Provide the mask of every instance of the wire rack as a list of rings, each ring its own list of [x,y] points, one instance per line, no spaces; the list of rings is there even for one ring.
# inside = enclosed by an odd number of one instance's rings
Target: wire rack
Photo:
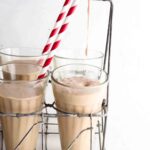
[[[66,150],[70,150],[73,145],[84,132],[90,131],[90,144],[91,150],[92,150],[93,144],[93,133],[98,140],[98,144],[99,150],[104,150],[104,146],[105,136],[104,137],[106,125],[107,109],[107,105],[105,104],[106,100],[103,101],[102,109],[99,113],[93,114],[85,114],[71,113],[63,112],[59,110],[55,107],[55,103],[51,104],[45,104],[44,109],[43,107],[43,112],[36,112],[28,114],[24,114],[8,113],[0,113],[0,116],[6,117],[4,116],[14,117],[18,117],[16,118],[23,117],[33,116],[35,115],[40,116],[41,120],[33,124],[20,141],[13,150],[17,150],[22,143],[25,139],[30,133],[34,127],[38,124],[40,124],[41,127],[39,133],[39,140],[41,141],[40,146],[36,149],[39,150],[47,150],[52,148],[48,146],[49,140],[49,135],[57,135],[59,138],[59,133],[58,128],[55,132],[54,130],[58,125],[56,120],[53,119],[56,119],[58,117],[79,117],[77,118],[88,117],[90,120],[90,126],[80,131],[77,135],[68,146]],[[3,133],[1,128],[0,133],[0,150],[5,150],[5,148],[3,140]],[[56,113],[47,113],[48,109],[52,109],[56,111],[58,112]],[[95,117],[97,122],[95,126],[92,125],[93,120]]]
[[[32,125],[30,128],[14,149],[14,150],[18,150],[19,145],[23,142],[28,135],[36,125],[40,124],[39,139],[39,145],[37,146],[37,150],[47,150],[52,149],[49,143],[49,140],[50,136],[57,136],[59,142],[59,133],[57,119],[59,117],[77,117],[79,118],[84,117],[88,117],[90,120],[90,125],[89,127],[84,129],[78,133],[78,134],[72,141],[68,146],[66,150],[71,150],[71,148],[78,139],[82,134],[88,131],[89,132],[90,130],[90,150],[105,150],[105,140],[107,121],[107,115],[109,96],[109,85],[108,83],[107,90],[107,95],[106,99],[103,100],[102,109],[99,113],[93,114],[80,114],[63,112],[59,110],[55,107],[55,103],[49,104],[45,103],[43,109],[42,114],[40,110],[40,112],[36,112],[28,114],[26,114],[4,113],[0,112],[0,117],[6,117],[4,116],[15,117],[23,117],[37,115],[41,117],[41,120]],[[105,44],[104,62],[103,69],[107,74],[109,79],[110,69],[110,65],[111,47],[112,27],[113,8],[113,4],[111,0],[97,0],[95,1],[107,2],[110,4],[109,15],[107,31],[106,46]],[[3,140],[3,132],[0,126],[0,150],[5,150],[5,146]],[[92,126],[92,121],[95,117],[97,122],[95,126],[93,124]],[[95,139],[97,139],[97,149],[93,148],[93,144],[94,146],[96,144]],[[62,148],[58,147],[57,148],[53,148],[53,150],[59,150]],[[48,111],[53,109],[54,113],[48,113],[51,111]],[[55,128],[56,130],[53,129]]]

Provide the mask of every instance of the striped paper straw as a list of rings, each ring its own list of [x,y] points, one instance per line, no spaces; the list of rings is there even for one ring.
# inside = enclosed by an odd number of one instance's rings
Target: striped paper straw
[[[58,33],[59,29],[60,29],[62,24],[63,24],[64,19],[71,4],[71,0],[65,0],[65,2],[64,3],[61,11],[57,18],[56,22],[53,28],[53,29],[50,34],[47,42],[44,48],[42,53],[43,55],[48,53],[49,52],[51,47],[53,43],[56,38],[56,36]]]
[[[73,1],[69,10],[63,23],[58,33],[54,43],[53,44],[51,48],[48,56],[42,68],[42,70],[39,76],[38,75],[38,79],[40,79],[44,77],[45,77],[45,75],[47,71],[48,70],[52,60],[56,52],[56,50],[58,47],[60,45],[63,34],[66,30],[67,29],[72,15],[76,9],[77,5],[79,0],[73,0]]]

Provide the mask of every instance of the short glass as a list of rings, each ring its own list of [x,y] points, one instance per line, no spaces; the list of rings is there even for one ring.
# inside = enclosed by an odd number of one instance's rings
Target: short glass
[[[101,113],[103,100],[105,100],[107,96],[107,92],[108,78],[107,73],[102,70],[99,68],[91,65],[79,64],[69,64],[71,65],[66,65],[56,68],[52,73],[52,84],[56,106],[59,111],[64,112],[64,114],[80,114],[80,116],[85,114],[89,114],[88,116],[92,114],[99,113]],[[58,120],[60,136],[62,150],[64,150],[68,148],[74,140],[75,140],[77,136],[78,138],[72,146],[71,149],[76,150],[90,150],[90,130],[85,131],[85,132],[78,137],[78,136],[82,130],[83,131],[91,127],[91,121],[89,117],[81,117],[73,116],[69,115],[71,116],[63,116],[59,117],[58,115]],[[92,122],[92,127],[96,126],[97,119],[93,117]]]

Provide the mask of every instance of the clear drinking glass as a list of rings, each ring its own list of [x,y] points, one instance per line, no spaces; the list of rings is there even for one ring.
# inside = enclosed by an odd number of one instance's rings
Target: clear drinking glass
[[[5,146],[6,146],[6,150],[20,149],[21,150],[31,150],[36,149],[36,147],[38,136],[39,128],[39,124],[41,121],[41,116],[33,113],[40,112],[38,113],[42,112],[42,111],[44,100],[44,93],[49,73],[47,73],[46,77],[42,79],[37,80],[37,76],[41,67],[37,65],[33,64],[19,63],[10,63],[0,66],[0,112],[4,113],[6,115],[0,117],[1,120]]]
[[[77,50],[73,49],[67,49],[63,50],[59,50],[59,52],[57,52],[57,53],[54,57],[53,64],[53,68],[56,68],[64,65],[71,64],[87,64],[96,66],[100,68],[104,67],[103,66],[104,56],[102,52],[100,51],[95,51],[95,50],[88,52],[90,53],[86,56],[84,53],[83,48],[82,50],[78,49]]]
[[[105,98],[106,100],[107,92],[108,77],[107,75],[104,71],[97,67],[91,65],[79,64],[69,64],[71,65],[66,65],[56,68],[52,73],[52,83],[55,101],[57,109],[58,109],[66,113],[70,113],[83,115],[84,114],[92,114],[96,113],[101,112],[102,108],[102,103]],[[59,128],[61,143],[62,150],[66,150],[75,139],[74,143],[71,148],[73,150],[90,150],[90,130],[88,130],[83,133],[78,137],[78,134],[79,135],[81,131],[85,130],[90,127],[91,127],[90,117],[86,117],[68,116],[64,117],[64,116],[59,117],[58,115],[58,120]],[[96,124],[96,118],[92,118],[92,126],[93,128]],[[75,140],[77,136],[77,140]]]
[[[6,48],[0,49],[0,64],[12,63],[13,62],[26,63],[30,63],[34,64],[43,65],[44,61],[47,58],[47,54],[42,55],[42,49],[33,48],[23,47],[25,48],[21,47],[23,48]]]

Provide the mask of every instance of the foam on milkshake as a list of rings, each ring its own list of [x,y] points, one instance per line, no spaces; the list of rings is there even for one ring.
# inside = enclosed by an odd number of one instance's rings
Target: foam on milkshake
[[[98,80],[94,80],[83,77],[72,77],[68,78],[65,78],[59,81],[62,83],[70,87],[77,88],[82,88],[87,87],[100,85],[100,84]]]

